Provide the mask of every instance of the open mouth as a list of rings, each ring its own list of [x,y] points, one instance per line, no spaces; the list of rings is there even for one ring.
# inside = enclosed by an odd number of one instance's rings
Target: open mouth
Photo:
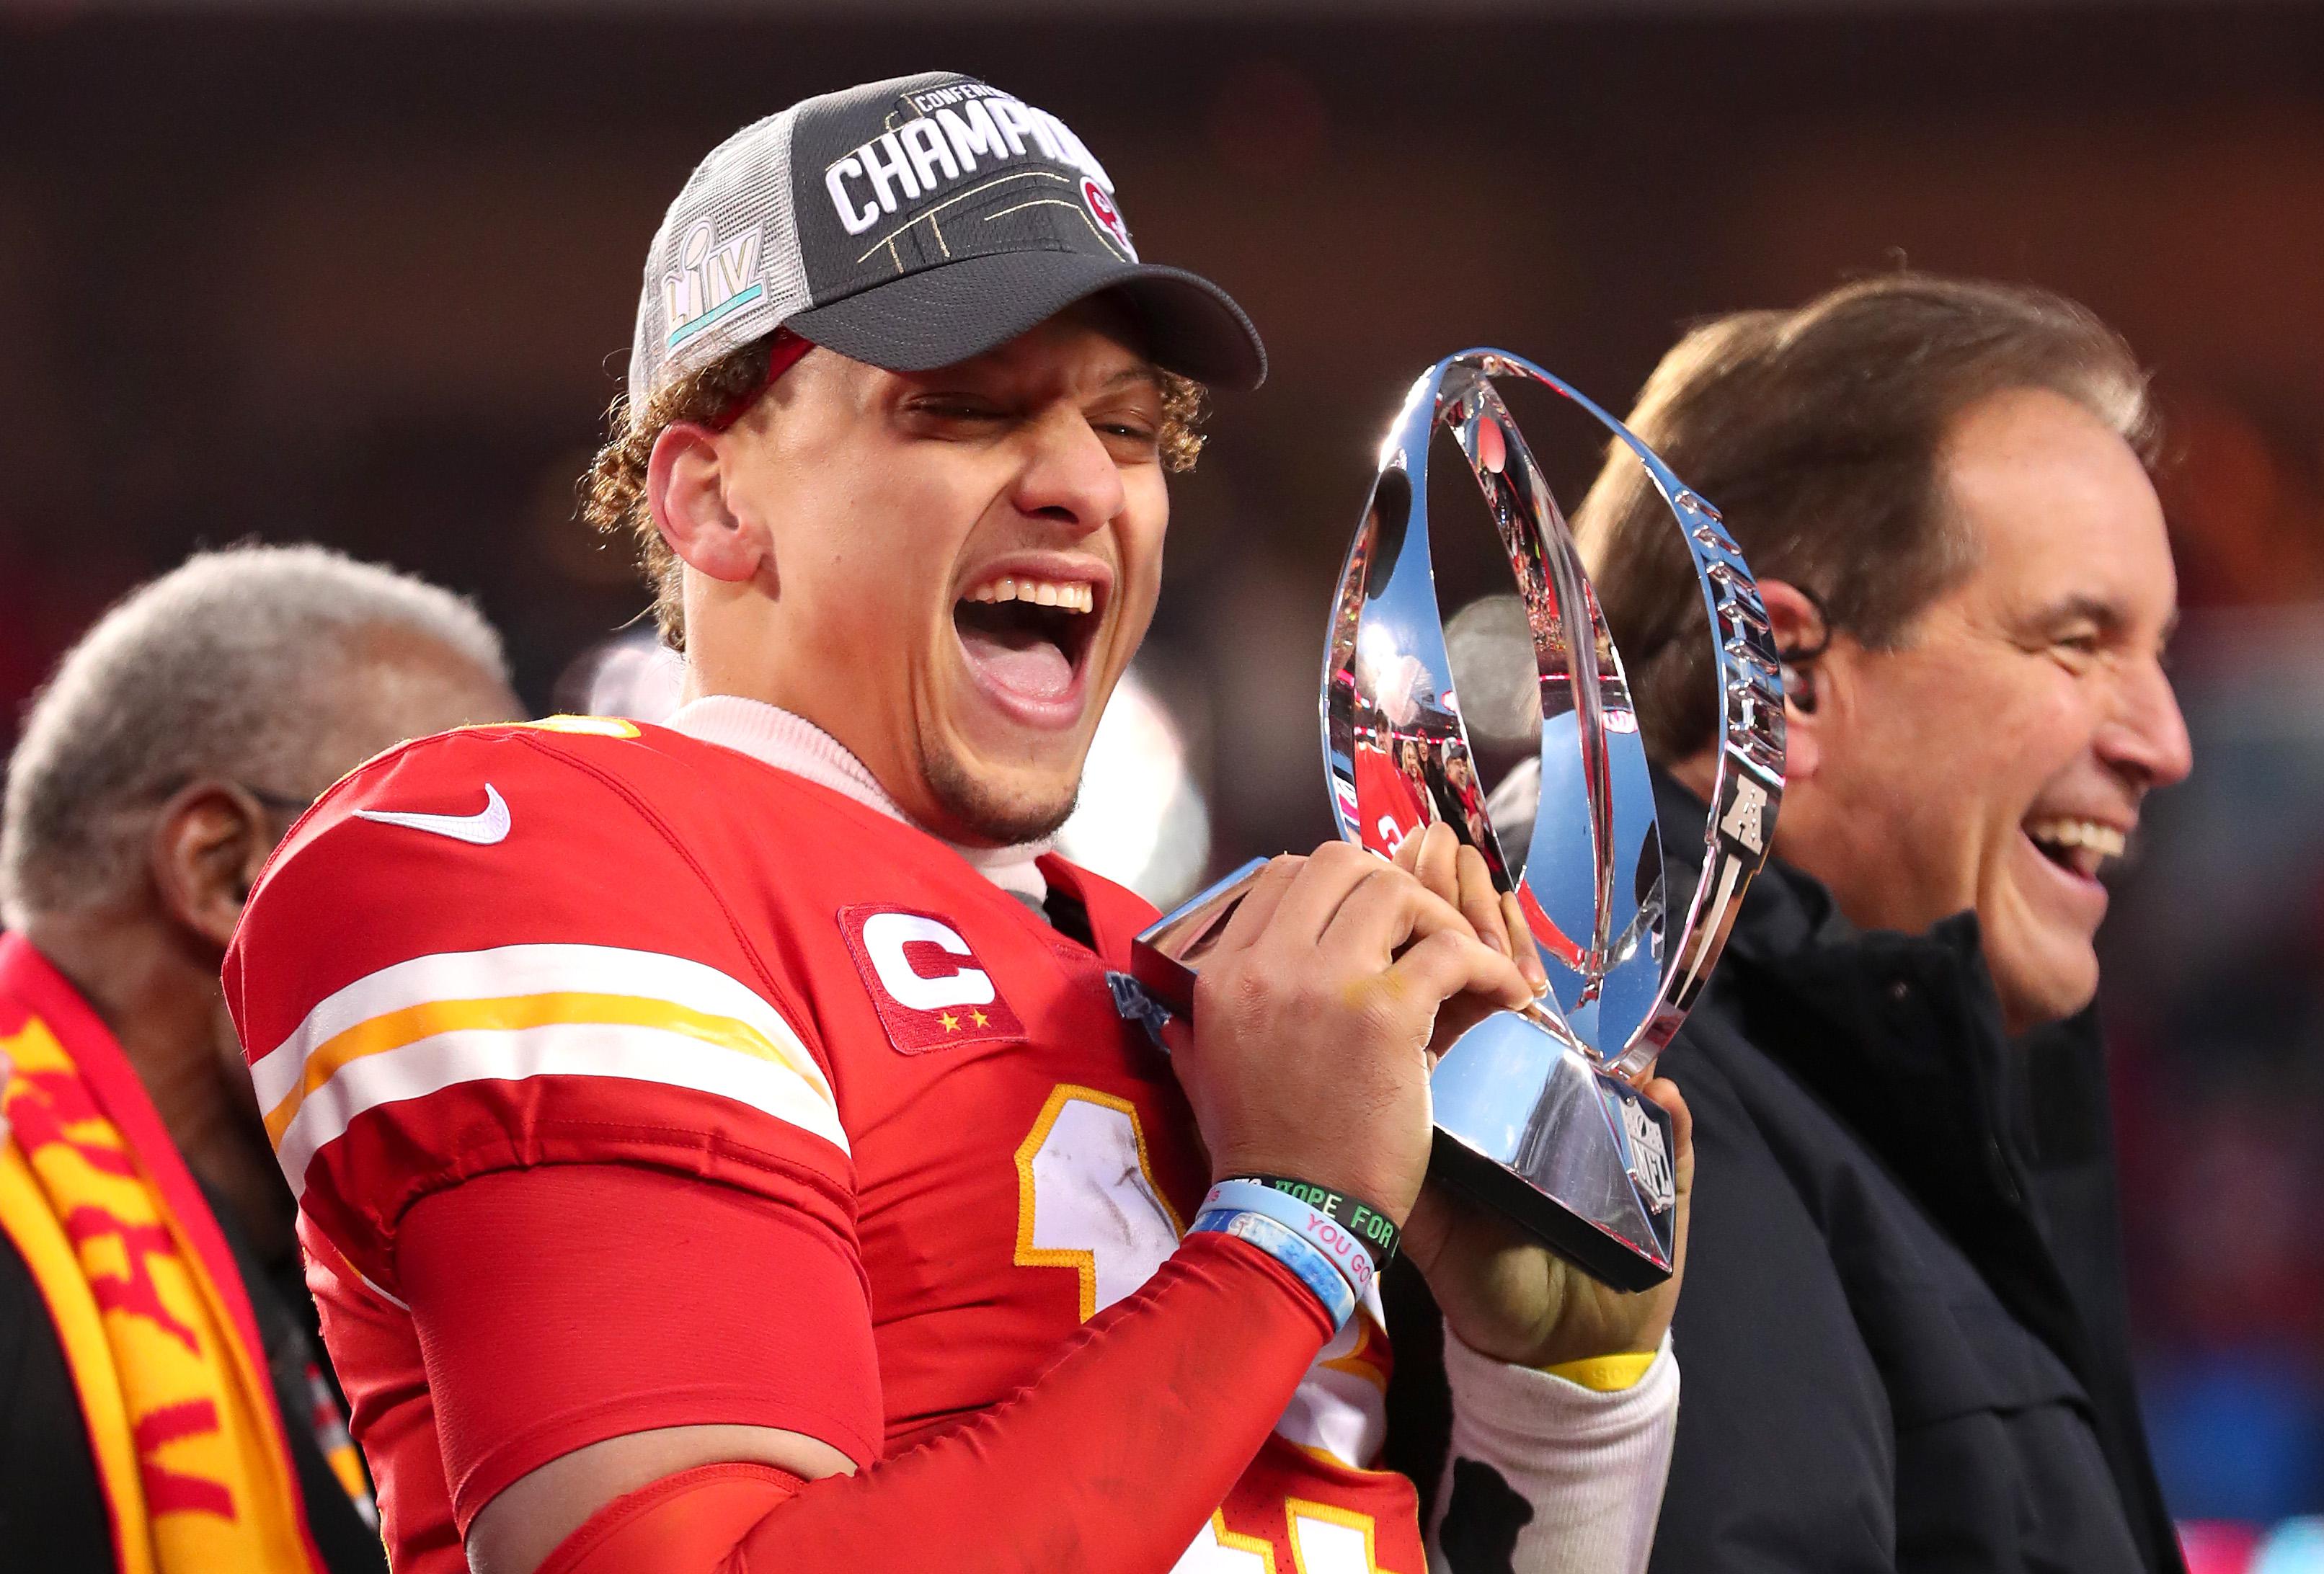
[[[2096,821],[2072,817],[2052,816],[2029,820],[2022,828],[2039,853],[2061,869],[2087,880],[2098,880],[2107,864],[2122,858],[2127,846],[2127,835],[2122,829]]]
[[[975,585],[955,603],[953,613],[955,629],[973,671],[987,687],[1028,719],[1053,722],[1063,719],[1058,712],[1077,713],[1082,675],[1099,625],[1099,587],[1086,580],[1044,579],[1001,575]]]

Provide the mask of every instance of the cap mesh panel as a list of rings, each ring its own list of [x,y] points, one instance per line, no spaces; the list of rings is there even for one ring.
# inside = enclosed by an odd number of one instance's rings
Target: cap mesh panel
[[[632,410],[642,410],[654,394],[683,377],[770,332],[810,303],[806,272],[798,248],[789,171],[795,106],[751,124],[722,143],[695,170],[658,230],[644,272],[628,382]],[[751,267],[739,281],[720,266],[754,227],[759,235]],[[707,251],[689,261],[687,244],[706,219],[710,230]],[[671,320],[669,281],[677,276],[683,321]]]

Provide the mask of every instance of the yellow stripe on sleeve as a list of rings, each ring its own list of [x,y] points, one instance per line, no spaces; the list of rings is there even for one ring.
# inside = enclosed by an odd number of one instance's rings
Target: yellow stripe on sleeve
[[[493,999],[429,1001],[379,1015],[337,1034],[308,1054],[299,1083],[265,1116],[270,1138],[278,1145],[307,1097],[354,1062],[446,1033],[460,1031],[513,1031],[556,1025],[634,1026],[675,1034],[781,1065],[799,1075],[827,1104],[832,1100],[818,1070],[802,1050],[773,1040],[749,1023],[666,1001],[621,994],[560,991]]]

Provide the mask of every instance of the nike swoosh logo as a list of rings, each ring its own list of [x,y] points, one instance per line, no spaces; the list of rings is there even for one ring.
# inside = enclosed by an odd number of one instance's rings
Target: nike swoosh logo
[[[486,807],[475,815],[460,815],[359,809],[353,811],[355,817],[434,833],[479,846],[493,845],[505,839],[511,828],[512,817],[507,805],[491,783],[485,783]]]

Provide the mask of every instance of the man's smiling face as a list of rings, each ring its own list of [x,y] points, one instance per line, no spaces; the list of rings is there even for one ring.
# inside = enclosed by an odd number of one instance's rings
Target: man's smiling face
[[[953,841],[1001,844],[1047,834],[1069,813],[1100,712],[1146,631],[1158,589],[1168,507],[1160,448],[1162,387],[1123,309],[1099,300],[1068,310],[979,358],[928,373],[888,373],[819,349],[807,355],[731,430],[715,437],[724,502],[743,529],[762,533],[769,560],[746,584],[706,584],[688,602],[689,655],[708,690],[765,699],[809,719],[849,747],[913,818]]]
[[[2175,580],[2160,505],[2139,461],[2122,439],[2079,405],[2053,392],[2024,389],[1988,397],[1955,421],[1939,463],[1946,503],[1974,550],[1976,566],[1915,620],[1897,649],[1865,649],[1840,631],[1823,658],[1812,783],[1784,808],[1776,851],[1825,881],[1858,926],[1915,932],[1965,908],[1978,913],[1985,954],[2013,1031],[2071,1014],[2091,999],[2098,979],[2093,936],[2108,904],[2100,868],[2122,852],[2147,790],[2181,780],[2191,767],[2187,733],[2160,659],[2175,617]]]

